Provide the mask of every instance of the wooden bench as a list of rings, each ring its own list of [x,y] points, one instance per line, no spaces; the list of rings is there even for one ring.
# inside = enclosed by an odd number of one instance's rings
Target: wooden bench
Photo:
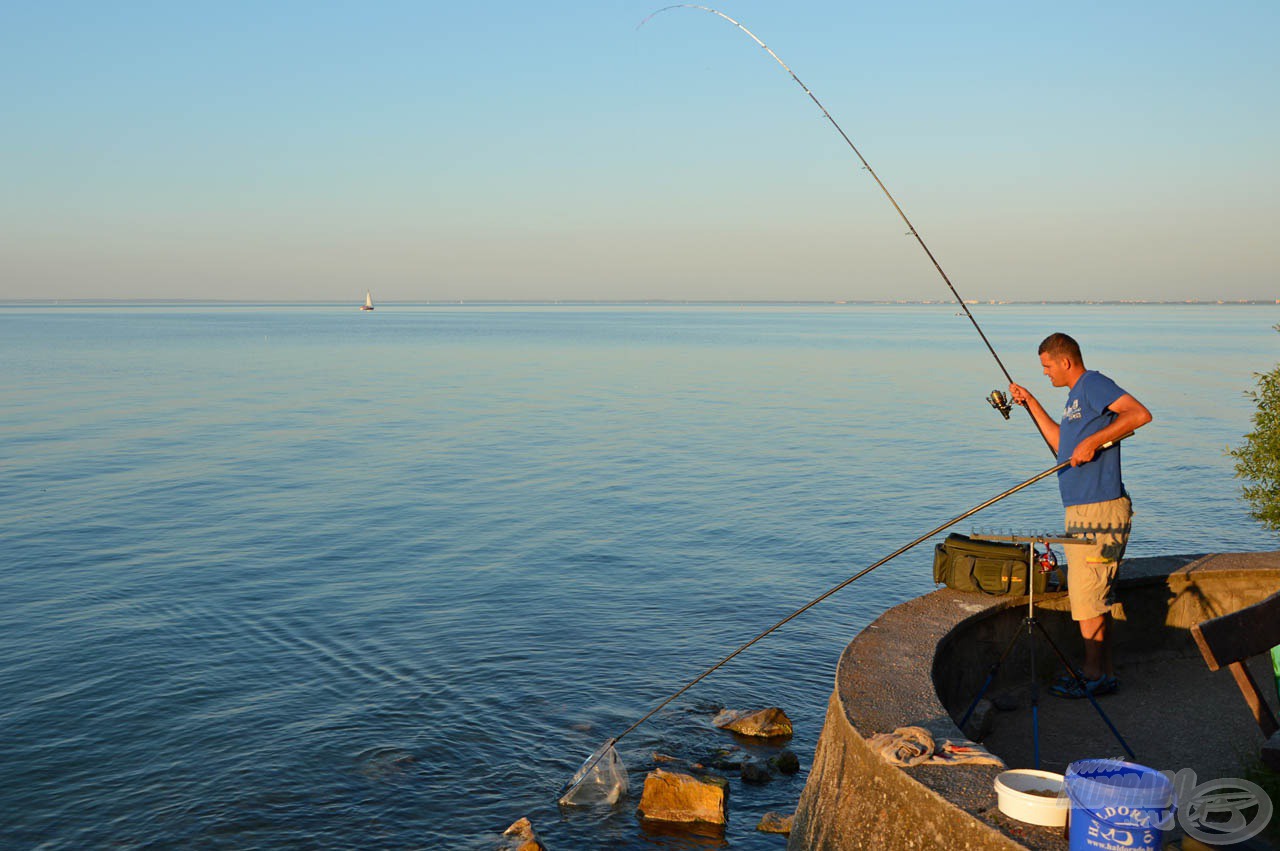
[[[1271,648],[1280,645],[1280,591],[1264,600],[1235,612],[1196,624],[1190,630],[1210,670],[1216,671],[1226,666],[1230,670],[1264,737],[1268,740],[1263,748],[1262,759],[1274,770],[1280,771],[1280,725],[1245,664],[1251,657],[1270,652]]]

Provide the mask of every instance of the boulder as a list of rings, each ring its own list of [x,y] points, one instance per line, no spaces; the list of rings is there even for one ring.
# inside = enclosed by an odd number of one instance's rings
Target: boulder
[[[772,781],[772,776],[767,767],[756,761],[753,760],[742,763],[740,770],[740,775],[743,782],[753,784],[763,784]]]
[[[546,851],[545,847],[537,836],[528,818],[522,818],[514,823],[503,833],[504,841],[499,847],[499,851]]]
[[[637,812],[641,819],[651,821],[724,825],[726,821],[726,789],[724,785],[683,773],[669,772],[659,768],[649,772],[646,778],[640,803]]]
[[[720,748],[709,757],[702,762],[714,769],[725,771],[738,771],[746,759],[740,748],[733,746],[726,748]]]
[[[783,775],[793,775],[799,772],[800,766],[798,757],[794,752],[784,749],[775,756],[769,759],[769,765]]]
[[[756,829],[761,832],[788,835],[792,832],[794,815],[785,815],[770,811],[763,816]]]
[[[359,754],[356,759],[358,769],[362,775],[371,780],[382,781],[392,781],[406,776],[416,767],[417,759],[413,753],[397,747],[375,747]]]
[[[775,707],[752,712],[726,709],[717,714],[711,723],[715,726],[745,736],[761,738],[769,738],[790,737],[793,732],[791,721],[782,709]]]
[[[717,786],[723,790],[726,796],[728,795],[729,785],[728,779],[721,775],[708,773],[695,775],[696,779],[702,782]]]

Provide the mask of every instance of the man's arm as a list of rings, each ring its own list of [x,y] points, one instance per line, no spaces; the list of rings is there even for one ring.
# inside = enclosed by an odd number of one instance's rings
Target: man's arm
[[[1009,387],[1010,394],[1014,402],[1029,409],[1037,425],[1056,454],[1058,450],[1060,429],[1059,423],[1052,418],[1033,395],[1023,387],[1012,382]]]
[[[1080,440],[1070,460],[1073,467],[1093,460],[1098,448],[1109,441],[1125,436],[1151,421],[1153,417],[1148,409],[1131,395],[1125,394],[1106,407],[1117,415],[1116,419],[1107,427]]]

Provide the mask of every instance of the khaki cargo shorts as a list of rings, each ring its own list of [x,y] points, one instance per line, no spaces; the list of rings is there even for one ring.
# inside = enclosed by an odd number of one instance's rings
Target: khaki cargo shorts
[[[1113,587],[1118,565],[1124,554],[1131,528],[1132,504],[1128,495],[1110,501],[1065,507],[1065,531],[1070,534],[1086,534],[1095,539],[1095,543],[1087,545],[1065,545],[1064,549],[1068,564],[1067,583],[1072,619],[1078,621],[1109,613],[1114,603]]]

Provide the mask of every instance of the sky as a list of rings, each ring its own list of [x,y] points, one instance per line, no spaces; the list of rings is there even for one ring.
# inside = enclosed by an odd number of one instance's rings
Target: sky
[[[662,3],[639,0],[520,2],[77,2],[0,0],[0,299],[107,298],[358,301],[369,288],[379,303],[474,300],[938,300],[951,294],[886,198],[800,86],[746,35],[721,18],[696,9],[671,9],[636,27]],[[975,299],[1280,299],[1280,51],[1280,2],[944,2],[888,3],[720,0],[711,4],[757,34],[810,87],[892,192],[963,297]]]

